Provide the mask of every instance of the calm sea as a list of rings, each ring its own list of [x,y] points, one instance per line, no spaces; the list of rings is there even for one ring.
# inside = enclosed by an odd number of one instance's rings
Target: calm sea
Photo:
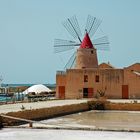
[[[0,86],[5,87],[12,87],[25,86],[29,86],[29,87],[34,85],[36,84],[3,84]],[[42,84],[48,87],[49,88],[55,88],[56,86],[56,84]]]

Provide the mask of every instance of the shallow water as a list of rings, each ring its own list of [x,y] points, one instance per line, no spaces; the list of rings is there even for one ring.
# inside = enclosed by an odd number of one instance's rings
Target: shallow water
[[[130,111],[87,111],[89,112],[84,112],[65,116],[46,120],[42,121],[40,121],[48,125],[38,124],[33,124],[33,126],[46,127],[47,126],[67,127],[72,128],[76,127],[83,128],[105,128],[119,130],[130,130],[128,129],[135,130],[140,130],[140,112]],[[93,131],[73,130],[61,130],[41,129],[26,129],[28,128],[22,129],[23,128],[15,129],[6,128],[1,130],[0,131],[0,140],[52,140],[94,140],[92,139],[99,140],[132,140],[132,139],[136,140],[140,140],[140,133],[132,132],[125,132],[97,131]]]
[[[52,119],[50,119],[42,121],[48,125],[52,126],[75,127],[80,127],[98,128],[102,129],[103,128],[117,130],[133,130],[140,131],[140,112],[132,111],[86,111],[88,112],[76,113],[78,114],[67,115],[65,116]],[[37,124],[41,126],[43,124]]]

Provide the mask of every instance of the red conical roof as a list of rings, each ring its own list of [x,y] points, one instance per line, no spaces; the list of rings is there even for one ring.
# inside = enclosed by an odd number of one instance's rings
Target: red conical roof
[[[86,33],[84,38],[80,46],[80,48],[94,48],[94,47],[89,37],[88,33]]]

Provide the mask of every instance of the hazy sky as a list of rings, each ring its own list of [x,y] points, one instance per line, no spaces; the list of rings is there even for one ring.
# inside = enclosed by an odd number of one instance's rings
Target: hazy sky
[[[62,70],[65,64],[72,53],[72,51],[66,53],[58,54],[54,54],[53,49],[54,39],[58,38],[71,40],[72,38],[61,24],[67,18],[76,15],[79,20],[79,23],[82,30],[84,30],[86,19],[88,14],[95,16],[103,20],[99,30],[103,35],[108,35],[110,43],[110,51],[107,52],[103,51],[98,51],[98,57],[99,63],[104,62],[109,62],[113,65],[120,68],[130,65],[136,62],[140,62],[140,0],[0,0],[0,75],[2,75],[4,80],[2,81],[5,83],[55,83],[55,75],[57,70]]]

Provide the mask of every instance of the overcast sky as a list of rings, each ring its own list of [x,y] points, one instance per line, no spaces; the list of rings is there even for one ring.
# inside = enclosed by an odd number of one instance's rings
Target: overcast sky
[[[57,38],[71,40],[72,38],[61,24],[67,18],[76,15],[80,26],[83,32],[85,26],[86,20],[88,14],[102,19],[102,23],[99,29],[100,33],[98,37],[101,35],[108,35],[110,43],[110,51],[98,51],[98,57],[99,63],[106,62],[110,62],[114,66],[120,68],[125,67],[137,62],[140,62],[140,0],[0,0],[0,75],[2,75],[4,83],[55,83],[55,76],[57,70],[63,70],[64,65],[67,63],[68,59],[71,55],[72,51],[67,52],[69,53],[54,54],[53,49],[54,39]]]

